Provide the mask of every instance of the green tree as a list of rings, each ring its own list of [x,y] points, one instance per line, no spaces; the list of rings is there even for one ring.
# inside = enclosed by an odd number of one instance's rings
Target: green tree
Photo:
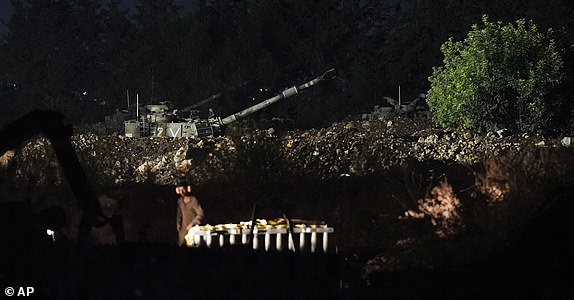
[[[429,78],[431,87],[428,93],[427,100],[435,121],[446,128],[455,128],[462,126],[479,130],[490,130],[502,127],[527,132],[538,132],[547,129],[555,107],[551,94],[563,80],[562,59],[551,37],[552,33],[550,28],[546,34],[539,32],[534,22],[521,19],[505,25],[500,22],[490,22],[484,15],[482,28],[475,24],[464,41],[455,41],[451,38],[440,47],[444,57],[444,65],[433,69],[433,73]]]

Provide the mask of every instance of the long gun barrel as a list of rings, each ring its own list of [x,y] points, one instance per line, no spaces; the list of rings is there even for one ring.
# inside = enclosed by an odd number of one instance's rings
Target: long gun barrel
[[[220,97],[221,95],[221,93],[217,93],[217,94],[212,95],[196,103],[186,107],[178,111],[182,112],[187,112],[191,111],[191,110],[201,106]]]
[[[268,106],[281,100],[295,95],[301,91],[315,85],[320,82],[324,80],[328,80],[332,79],[336,77],[335,69],[329,69],[320,76],[312,80],[298,86],[294,86],[284,90],[279,94],[273,97],[263,101],[239,112],[233,114],[225,118],[221,119],[220,123],[223,125],[229,124],[245,117]]]

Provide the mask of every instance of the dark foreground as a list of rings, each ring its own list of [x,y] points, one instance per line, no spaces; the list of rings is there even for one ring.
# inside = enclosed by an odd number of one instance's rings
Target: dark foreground
[[[32,296],[44,299],[311,299],[571,299],[574,295],[572,268],[572,226],[568,216],[573,206],[571,201],[556,203],[547,209],[508,250],[492,256],[482,263],[459,267],[453,270],[415,270],[378,273],[370,278],[369,284],[359,278],[359,273],[349,265],[344,255],[272,253],[258,252],[242,247],[230,247],[219,249],[197,248],[181,248],[165,244],[127,243],[116,246],[88,246],[82,249],[64,241],[54,242],[43,233],[10,216],[9,205],[2,206],[2,253],[0,260],[0,281],[3,290],[8,287],[35,287]]]
[[[16,202],[4,203],[0,206],[0,283],[3,291],[7,288],[34,287],[33,296],[44,299],[321,299],[574,299],[574,277],[572,273],[574,246],[572,214],[574,210],[574,187],[568,187],[555,192],[537,214],[516,236],[508,245],[480,262],[447,269],[390,271],[373,273],[367,281],[360,279],[360,267],[348,260],[348,254],[303,254],[260,252],[241,247],[228,247],[219,249],[197,248],[181,248],[169,244],[134,242],[111,246],[88,246],[81,248],[64,240],[53,241],[40,226],[36,228],[26,207]]]
[[[51,246],[45,245],[26,252],[12,253],[10,260],[2,263],[2,284],[10,287],[33,286],[37,297],[53,299],[239,299],[286,298],[291,299],[322,298],[336,298],[339,291],[337,256],[331,255],[294,255],[275,253],[258,253],[246,248],[209,249],[205,248],[181,248],[167,245],[135,244],[125,244],[120,246],[98,247],[81,250],[57,244]]]

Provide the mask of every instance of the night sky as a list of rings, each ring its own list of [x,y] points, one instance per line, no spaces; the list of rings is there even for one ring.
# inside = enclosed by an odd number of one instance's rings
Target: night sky
[[[0,0],[0,19],[7,23],[8,23],[13,10],[12,6],[9,0]],[[192,9],[191,8],[196,1],[182,0],[174,0],[174,3],[183,7],[184,10]],[[134,8],[138,0],[122,0],[123,7],[128,8]],[[0,36],[4,36],[7,32],[7,27],[0,21]],[[103,7],[108,1],[106,0],[100,0]]]

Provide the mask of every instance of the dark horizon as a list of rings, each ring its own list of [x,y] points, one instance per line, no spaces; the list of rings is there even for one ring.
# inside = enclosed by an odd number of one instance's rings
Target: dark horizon
[[[2,0],[0,3],[0,39],[5,36],[8,32],[8,28],[4,23],[9,24],[11,16],[13,12],[13,8],[9,0]],[[195,0],[188,1],[186,0],[174,0],[175,4],[182,6],[184,11],[191,9]],[[122,4],[121,7],[124,9],[132,9],[136,6],[137,0],[121,0]],[[106,4],[109,3],[109,0],[99,0],[104,8]]]
[[[14,27],[19,33],[5,37],[0,54],[1,83],[0,124],[7,122],[35,108],[50,109],[65,113],[77,124],[100,122],[116,110],[125,108],[127,91],[147,101],[171,101],[175,107],[186,107],[212,95],[222,93],[214,109],[215,114],[225,116],[250,106],[255,99],[263,100],[266,95],[257,95],[257,91],[268,91],[272,94],[316,76],[328,69],[335,68],[339,76],[330,84],[309,92],[293,101],[287,101],[264,112],[259,116],[295,120],[301,128],[323,127],[353,115],[360,115],[385,101],[383,97],[396,98],[399,85],[402,99],[412,100],[429,90],[429,78],[434,68],[442,65],[441,45],[451,37],[461,41],[474,23],[480,25],[482,14],[506,23],[522,18],[533,19],[542,30],[553,27],[565,54],[566,75],[571,74],[573,56],[567,45],[572,45],[572,3],[562,0],[553,0],[547,5],[539,1],[517,4],[508,0],[495,2],[463,4],[453,1],[445,1],[442,6],[435,6],[429,1],[349,1],[318,3],[299,1],[261,2],[211,1],[191,17],[184,12],[198,1],[173,0],[176,7],[165,1],[122,0],[123,6],[131,7],[140,2],[145,9],[127,15],[123,9],[101,13],[94,6],[78,7],[81,14],[73,13],[64,5],[37,2],[29,9],[24,9],[23,15],[29,18],[24,28]],[[7,16],[9,2],[4,0],[2,13]],[[175,14],[182,4],[184,13]]]

